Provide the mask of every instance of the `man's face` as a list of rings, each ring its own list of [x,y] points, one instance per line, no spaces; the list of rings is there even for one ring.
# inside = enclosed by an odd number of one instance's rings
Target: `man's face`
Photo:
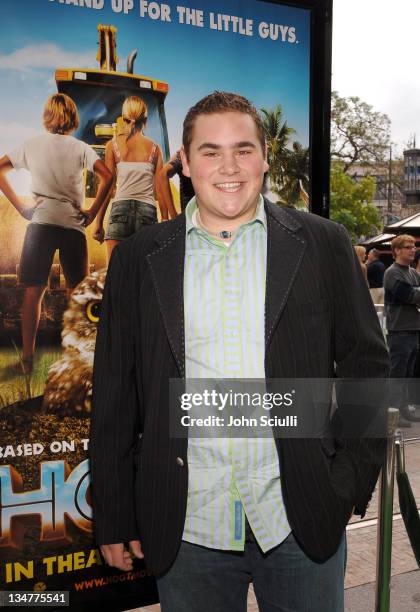
[[[375,252],[372,250],[368,252],[367,260],[369,263],[374,261],[376,258]]]
[[[201,214],[205,213],[206,219],[214,222],[227,219],[241,221],[249,216],[255,210],[262,185],[264,174],[268,169],[265,153],[258,138],[257,129],[251,116],[237,111],[198,116],[194,124],[188,160],[182,148],[181,153],[184,174],[191,177],[199,205]]]
[[[414,243],[409,241],[405,241],[404,245],[400,248],[396,248],[396,262],[402,265],[409,265],[414,259],[416,248]]]

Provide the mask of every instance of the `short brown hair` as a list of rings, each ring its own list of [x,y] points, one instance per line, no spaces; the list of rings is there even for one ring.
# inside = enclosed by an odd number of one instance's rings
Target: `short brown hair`
[[[76,129],[79,124],[79,117],[76,105],[70,97],[62,93],[58,93],[49,97],[44,106],[43,121],[45,128],[52,133],[63,134],[68,133]]]
[[[265,147],[265,136],[263,124],[261,118],[256,109],[248,99],[238,94],[220,91],[216,91],[203,98],[192,107],[189,110],[184,120],[183,127],[183,144],[186,155],[188,158],[194,125],[198,115],[231,112],[237,112],[249,115],[253,120],[257,130],[258,138],[264,151]]]
[[[414,246],[415,244],[415,239],[413,236],[406,234],[402,234],[397,236],[391,241],[391,248],[393,256],[395,256],[395,250],[403,248],[405,246],[405,242],[409,242],[413,243]]]

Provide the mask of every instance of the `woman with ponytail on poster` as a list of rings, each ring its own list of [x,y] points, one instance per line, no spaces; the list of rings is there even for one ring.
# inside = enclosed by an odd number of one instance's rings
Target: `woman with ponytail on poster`
[[[112,184],[112,175],[91,147],[84,142],[70,135],[78,127],[79,117],[75,103],[69,96],[59,93],[50,96],[44,107],[43,121],[46,132],[29,140],[0,159],[0,188],[5,196],[22,216],[30,221],[26,231],[20,262],[19,281],[24,288],[22,312],[22,333],[23,351],[21,359],[13,368],[18,373],[28,374],[32,373],[36,337],[39,324],[42,300],[46,289],[55,251],[59,250],[60,262],[68,289],[73,289],[88,273],[88,260],[85,228],[91,224],[105,200]],[[15,192],[5,175],[11,170],[23,168],[31,173],[31,188],[35,205],[27,206]],[[85,169],[95,172],[99,178],[99,185],[96,197],[89,209],[82,209],[84,198],[84,178],[83,173]]]
[[[157,223],[157,211],[155,193],[158,199],[162,220],[168,220],[168,215],[158,177],[160,171],[163,165],[162,155],[159,146],[150,139],[144,136],[143,132],[147,119],[147,107],[144,101],[136,96],[130,96],[124,102],[122,109],[122,118],[126,128],[122,134],[117,134],[112,140],[108,142],[105,151],[105,162],[108,168],[114,175],[116,183],[116,190],[106,232],[104,231],[103,222],[110,197],[99,212],[93,237],[100,242],[106,241],[108,260],[111,256],[112,250],[120,241],[138,231],[142,226]]]

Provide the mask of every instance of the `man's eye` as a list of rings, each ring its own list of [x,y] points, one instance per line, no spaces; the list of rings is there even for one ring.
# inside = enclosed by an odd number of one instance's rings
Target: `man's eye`
[[[252,153],[252,150],[248,149],[240,149],[242,150],[238,150],[238,155],[243,156],[244,156],[248,155]]]
[[[208,151],[210,152],[206,152],[205,151],[204,156],[209,157],[215,157],[219,154],[217,152],[213,151]]]

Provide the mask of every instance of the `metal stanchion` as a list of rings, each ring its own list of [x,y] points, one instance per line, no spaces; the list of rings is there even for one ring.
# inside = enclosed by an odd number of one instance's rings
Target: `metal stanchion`
[[[395,436],[395,444],[398,445],[399,449],[400,449],[399,456],[397,454],[396,460],[397,458],[397,473],[398,471],[398,465],[401,471],[405,472],[405,443],[403,433],[399,430],[397,430]]]
[[[395,438],[398,433],[396,430],[399,414],[399,410],[395,408],[389,408],[388,413],[388,429],[386,462],[382,468],[380,484],[378,523],[377,536],[376,592],[375,609],[376,612],[389,612],[390,606],[391,555],[392,551],[393,504],[394,491],[395,453]]]

